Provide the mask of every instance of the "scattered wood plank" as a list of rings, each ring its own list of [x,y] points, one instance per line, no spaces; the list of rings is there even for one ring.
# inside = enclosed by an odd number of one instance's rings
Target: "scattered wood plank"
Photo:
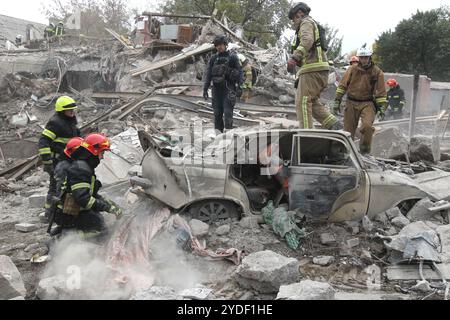
[[[17,179],[23,175],[39,164],[40,159],[39,155],[35,155],[34,157],[30,158],[28,163],[19,170],[14,173],[9,179]]]
[[[183,52],[177,55],[168,58],[163,60],[160,60],[155,62],[149,63],[139,68],[130,71],[132,76],[137,76],[144,73],[162,68],[177,62],[185,60],[191,57],[205,53],[214,50],[214,45],[210,43],[206,43],[201,45],[194,49],[187,52]]]
[[[128,40],[119,34],[112,30],[108,28],[105,28],[105,30],[109,33],[117,40],[128,49],[134,49],[134,48]]]
[[[83,100],[87,101],[90,105],[95,107],[97,104],[91,99],[90,98],[83,95],[78,91],[72,87],[70,86],[67,88],[80,99]]]
[[[0,172],[0,177],[7,176],[12,173],[13,173],[18,170],[26,164],[29,160],[25,159],[20,159],[22,160],[17,160],[15,164],[10,167],[5,169]]]
[[[419,265],[395,265],[387,268],[387,276],[388,280],[421,280],[419,272]],[[424,265],[423,269],[423,273],[426,280],[441,280],[437,272],[432,270],[430,266]],[[446,278],[448,280],[450,280],[450,264],[437,264],[440,270]]]

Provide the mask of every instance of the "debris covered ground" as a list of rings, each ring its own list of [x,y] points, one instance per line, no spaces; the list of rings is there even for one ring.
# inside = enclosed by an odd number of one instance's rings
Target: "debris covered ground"
[[[184,142],[176,138],[195,133],[194,126],[201,122],[205,133],[201,138],[206,145],[214,141],[211,104],[201,98],[203,75],[206,63],[213,52],[211,38],[222,30],[209,22],[198,41],[188,46],[156,41],[138,49],[124,45],[117,37],[87,44],[71,43],[69,39],[46,50],[37,50],[28,53],[0,52],[1,58],[35,61],[38,70],[0,74],[0,299],[228,299],[383,300],[448,299],[450,273],[450,236],[448,199],[438,202],[426,198],[413,200],[379,213],[372,219],[334,223],[314,220],[281,207],[264,215],[226,217],[208,224],[193,218],[194,212],[176,213],[132,188],[128,180],[141,174],[141,160],[149,146],[142,146],[139,134],[148,133],[161,149],[169,147],[175,150]],[[110,241],[102,245],[81,241],[76,234],[68,234],[54,243],[46,233],[47,224],[41,219],[49,178],[38,165],[36,142],[46,122],[52,114],[55,98],[62,94],[72,95],[79,103],[78,120],[84,132],[99,131],[112,137],[113,147],[97,171],[104,186],[102,192],[125,208],[126,216],[118,222],[105,215],[111,230]],[[253,98],[247,103],[239,102],[235,111],[235,126],[274,129],[297,127],[293,78],[285,72],[286,54],[281,48],[261,49],[235,39],[230,48],[245,54],[260,71]],[[442,117],[421,120],[416,129],[418,135],[409,143],[407,139],[407,122],[377,123],[373,156],[389,160],[373,160],[376,166],[411,175],[431,165],[444,173],[450,170],[450,150],[445,139],[436,144],[436,137],[445,138],[449,113]],[[329,88],[323,96],[325,104],[331,105],[335,89],[335,75],[331,75]]]

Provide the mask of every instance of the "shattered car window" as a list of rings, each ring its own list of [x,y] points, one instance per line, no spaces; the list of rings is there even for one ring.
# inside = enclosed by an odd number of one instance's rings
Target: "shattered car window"
[[[350,153],[345,144],[337,140],[313,137],[300,137],[296,136],[295,140],[293,158],[293,165],[308,164],[330,165],[343,166],[353,166],[353,163],[350,157]]]

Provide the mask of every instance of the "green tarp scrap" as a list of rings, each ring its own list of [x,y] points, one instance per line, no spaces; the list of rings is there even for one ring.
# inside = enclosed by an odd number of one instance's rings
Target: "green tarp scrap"
[[[275,208],[271,200],[266,207],[262,209],[262,213],[265,223],[272,226],[273,231],[278,235],[285,239],[288,245],[291,249],[295,250],[299,247],[300,243],[300,239],[306,237],[305,230],[298,227],[296,223],[296,216],[295,212],[289,211],[282,207]]]

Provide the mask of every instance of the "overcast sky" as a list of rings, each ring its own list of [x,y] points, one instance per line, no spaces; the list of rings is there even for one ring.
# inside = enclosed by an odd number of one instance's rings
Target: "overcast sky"
[[[450,5],[450,0],[378,0],[374,2],[368,1],[344,0],[335,1],[327,0],[306,0],[312,9],[311,16],[321,23],[326,23],[339,29],[339,34],[344,37],[343,52],[351,51],[366,42],[370,44],[384,31],[392,29],[403,19],[407,19],[419,9],[422,11],[437,8],[441,5]],[[42,4],[51,2],[49,0],[1,0],[0,13],[1,14],[17,17],[36,22],[47,23],[45,16],[41,13]],[[149,10],[154,9],[157,3],[163,2],[163,0],[128,0],[128,6],[142,10]]]

